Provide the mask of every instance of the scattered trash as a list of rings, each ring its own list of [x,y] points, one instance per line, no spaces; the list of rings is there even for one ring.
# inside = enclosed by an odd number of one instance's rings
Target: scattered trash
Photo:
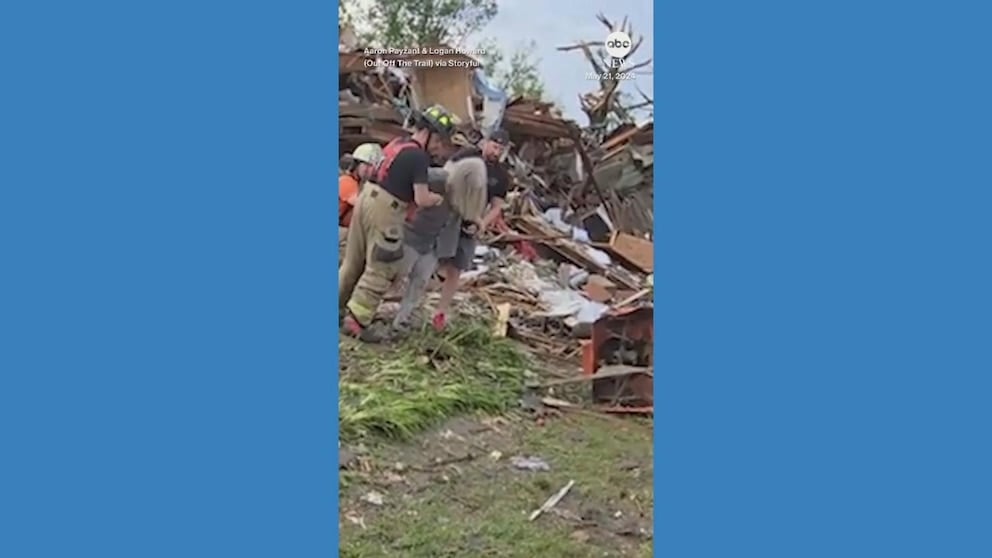
[[[375,491],[371,491],[362,496],[362,501],[376,506],[380,506],[384,505],[385,500],[383,495]]]
[[[484,257],[492,252],[492,249],[487,246],[479,244],[475,248],[474,256],[479,257]]]
[[[551,469],[549,465],[541,458],[529,456],[516,456],[510,459],[513,466],[518,469],[536,472],[543,471],[550,471]]]
[[[363,529],[367,528],[363,517],[354,514],[350,512],[346,514],[345,518],[351,523],[358,526]]]
[[[499,450],[495,450],[491,452],[489,457],[494,461],[497,461],[501,459],[503,454]]]
[[[390,472],[386,472],[383,476],[383,480],[388,484],[402,484],[406,482],[406,479],[402,476],[396,473]]]

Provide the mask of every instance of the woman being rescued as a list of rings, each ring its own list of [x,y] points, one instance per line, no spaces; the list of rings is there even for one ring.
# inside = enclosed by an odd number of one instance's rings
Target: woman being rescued
[[[431,191],[443,195],[444,201],[436,207],[417,208],[407,221],[405,229],[404,259],[401,267],[400,278],[405,279],[406,283],[400,307],[392,325],[394,332],[402,334],[410,328],[410,321],[415,308],[423,302],[429,280],[436,270],[440,259],[453,257],[457,246],[458,239],[468,227],[478,228],[483,218],[483,213],[486,206],[487,180],[487,168],[481,157],[466,157],[455,161],[448,161],[443,168],[433,168],[429,170],[428,181]]]

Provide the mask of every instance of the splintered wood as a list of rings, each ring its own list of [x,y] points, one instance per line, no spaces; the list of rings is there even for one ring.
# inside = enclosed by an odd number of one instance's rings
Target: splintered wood
[[[553,508],[565,497],[575,484],[575,480],[570,480],[565,486],[541,505],[540,507],[530,514],[529,521],[535,521],[539,516]]]
[[[616,233],[611,240],[610,245],[611,251],[616,255],[633,264],[642,271],[646,273],[653,273],[653,244],[651,241],[633,236],[625,233]]]
[[[493,333],[495,337],[511,337],[525,344],[541,354],[566,359],[570,358],[575,351],[575,340],[571,338],[566,326],[557,319],[538,316],[544,310],[537,296],[518,286],[505,282],[494,282],[484,285],[478,285],[472,288],[472,294],[484,302],[494,316]]]
[[[643,278],[630,271],[619,266],[605,266],[590,257],[588,253],[580,243],[570,238],[562,238],[561,233],[548,223],[539,217],[523,217],[515,220],[513,224],[526,233],[534,237],[543,239],[537,241],[556,253],[562,258],[588,271],[601,274],[611,281],[632,290],[638,290],[643,283]]]
[[[494,329],[493,333],[495,337],[507,337],[509,322],[511,311],[511,303],[502,303],[497,306],[496,322],[494,325]]]

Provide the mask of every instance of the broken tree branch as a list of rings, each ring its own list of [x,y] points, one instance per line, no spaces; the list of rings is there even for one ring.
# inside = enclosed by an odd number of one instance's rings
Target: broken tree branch
[[[557,47],[557,50],[564,52],[567,52],[584,48],[593,47],[597,47],[602,45],[602,41],[584,41],[586,42],[581,42],[574,45],[565,46]]]

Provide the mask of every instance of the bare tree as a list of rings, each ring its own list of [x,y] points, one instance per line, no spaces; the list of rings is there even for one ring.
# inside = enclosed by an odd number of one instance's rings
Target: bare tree
[[[573,45],[558,47],[559,51],[566,51],[580,50],[584,55],[596,74],[600,76],[599,90],[579,95],[580,106],[589,119],[590,128],[601,129],[614,122],[619,123],[634,122],[633,111],[653,105],[653,100],[638,89],[642,98],[641,102],[632,102],[629,95],[619,89],[622,81],[615,78],[617,71],[611,65],[617,60],[608,54],[602,41],[584,41]],[[632,25],[626,16],[618,26],[601,14],[596,17],[610,32],[623,31],[633,38],[634,43],[627,57],[632,58],[644,41],[643,35],[635,36]],[[625,65],[621,70],[625,73],[632,73],[651,64],[650,58],[641,62]]]

